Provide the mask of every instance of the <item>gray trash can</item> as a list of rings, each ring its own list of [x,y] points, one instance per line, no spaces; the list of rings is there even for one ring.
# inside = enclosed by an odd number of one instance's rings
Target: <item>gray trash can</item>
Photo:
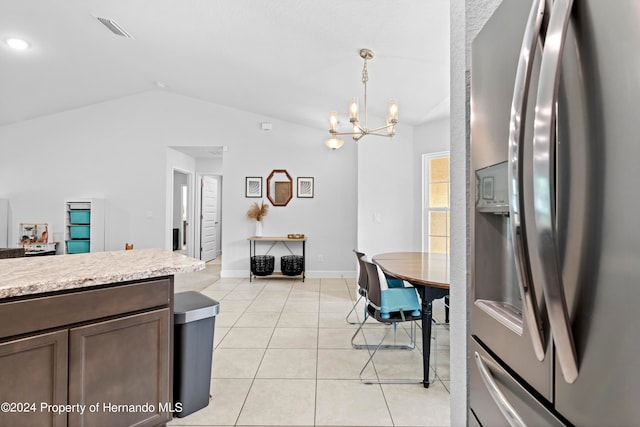
[[[207,406],[209,402],[215,318],[219,311],[219,303],[212,299],[198,292],[190,291],[174,294],[174,388],[173,392],[174,406],[180,403],[183,411],[174,413],[178,417],[183,417]]]

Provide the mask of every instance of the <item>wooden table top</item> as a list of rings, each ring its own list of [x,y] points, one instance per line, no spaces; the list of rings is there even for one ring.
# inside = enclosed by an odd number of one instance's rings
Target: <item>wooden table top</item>
[[[373,261],[385,272],[393,276],[407,281],[415,285],[419,285],[449,289],[450,285],[449,270],[449,257],[445,254],[433,254],[425,252],[393,252],[380,254],[373,256]]]

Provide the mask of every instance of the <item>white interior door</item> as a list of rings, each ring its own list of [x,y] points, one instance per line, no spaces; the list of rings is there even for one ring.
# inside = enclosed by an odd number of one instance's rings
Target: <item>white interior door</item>
[[[218,189],[218,177],[206,176],[201,179],[201,226],[200,247],[201,245],[200,259],[206,262],[215,259],[218,252],[217,244],[218,238]]]

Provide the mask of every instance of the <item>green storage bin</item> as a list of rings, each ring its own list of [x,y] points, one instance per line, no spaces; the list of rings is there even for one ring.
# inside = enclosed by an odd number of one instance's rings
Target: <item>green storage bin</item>
[[[86,253],[90,252],[90,240],[66,240],[67,249],[67,253],[70,254]]]
[[[71,225],[69,226],[70,238],[73,239],[89,239],[90,237],[90,226],[86,225]]]
[[[70,223],[73,224],[90,224],[90,210],[70,210],[69,213],[70,219]]]

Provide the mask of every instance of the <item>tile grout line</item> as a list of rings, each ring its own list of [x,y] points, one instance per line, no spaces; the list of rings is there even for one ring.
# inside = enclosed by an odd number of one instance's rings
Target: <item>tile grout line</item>
[[[239,422],[248,399],[257,378],[258,373],[266,355],[267,350],[275,332],[275,329],[280,318],[282,314],[282,311],[280,311],[276,324],[273,328],[271,335],[269,339],[265,345],[264,351],[252,379],[248,389],[233,426],[237,426]],[[254,297],[251,303],[249,304],[238,318],[234,324],[246,313],[248,309],[257,299],[260,294],[265,290],[266,284],[263,284],[262,289]],[[242,281],[238,286],[243,283]],[[289,293],[292,291],[290,289]],[[231,329],[234,327],[232,325]]]
[[[266,343],[262,357],[257,367],[253,377],[244,401],[239,412],[235,422],[234,426],[237,426],[244,409],[244,407],[248,399],[252,389],[257,379],[258,372],[259,372],[263,362],[276,329],[279,322],[282,317],[282,314],[290,297],[293,287],[291,286],[288,293],[284,304],[279,312],[278,317],[274,326],[270,337],[267,343]],[[266,289],[266,283],[260,292],[256,296],[254,300]]]
[[[316,426],[318,421],[317,419],[318,403],[318,372],[319,366],[320,328],[321,307],[320,303],[321,299],[323,282],[322,284],[322,278],[319,279],[317,305],[318,309],[317,314],[317,321],[318,321],[316,329],[317,334],[316,337],[316,358],[315,381],[315,387],[314,406],[313,425]]]
[[[381,384],[377,384],[384,400],[388,415],[391,421],[393,427],[395,424],[391,410],[387,397]],[[376,379],[380,380],[379,375],[377,369],[373,360],[372,359],[371,364],[374,371]],[[364,333],[364,330],[361,331],[363,338],[365,344],[369,344]],[[371,350],[367,348],[367,353],[368,351],[369,355]],[[348,289],[348,283],[345,283],[347,287]],[[365,303],[366,305],[366,300]]]
[[[252,388],[255,381],[255,378],[259,369],[259,367],[263,360],[266,352],[266,348],[264,353],[263,351],[262,357],[258,366],[254,374],[246,394],[235,421],[233,426],[237,426],[240,418],[243,411]],[[247,311],[249,307],[255,300],[257,295],[253,299],[251,303],[247,305],[238,318],[230,328],[229,333],[235,325],[239,320]],[[241,281],[234,289],[234,290],[238,288],[245,281]]]

